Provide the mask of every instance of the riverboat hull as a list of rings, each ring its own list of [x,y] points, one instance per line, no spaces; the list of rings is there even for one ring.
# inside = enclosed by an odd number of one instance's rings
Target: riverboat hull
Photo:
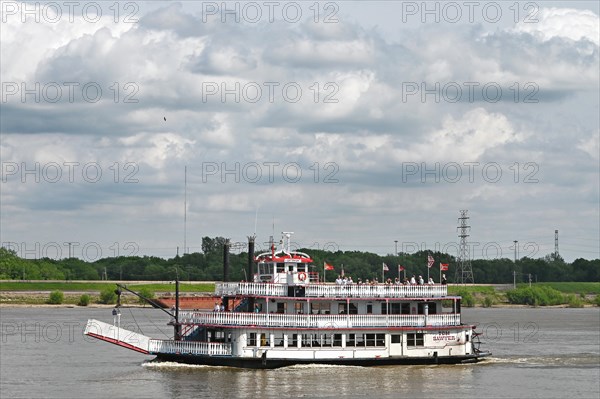
[[[429,365],[475,363],[492,354],[488,352],[480,352],[482,353],[458,356],[394,357],[366,359],[362,358],[312,359],[274,358],[262,357],[252,358],[248,358],[225,356],[203,356],[183,354],[157,354],[157,357],[151,362],[172,362],[185,364],[242,368],[259,369],[273,369],[290,366],[315,364],[320,365],[353,366],[369,367],[384,366],[411,365]]]

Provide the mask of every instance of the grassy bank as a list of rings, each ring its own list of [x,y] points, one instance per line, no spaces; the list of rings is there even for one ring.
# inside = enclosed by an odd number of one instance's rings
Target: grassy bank
[[[116,288],[115,282],[97,282],[93,281],[87,282],[58,282],[54,281],[50,282],[13,282],[15,281],[6,282],[0,281],[0,291],[53,291],[57,290],[65,292],[95,292],[102,291],[108,287],[112,287]],[[135,291],[143,289],[147,289],[154,292],[175,292],[175,283],[147,283],[137,284],[123,284]],[[203,292],[214,292],[215,283],[187,284],[181,281],[180,286],[180,292],[198,293]]]

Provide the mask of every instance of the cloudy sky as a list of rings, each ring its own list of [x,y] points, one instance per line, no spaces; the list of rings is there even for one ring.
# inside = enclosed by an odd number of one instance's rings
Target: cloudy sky
[[[509,2],[228,2],[163,1],[141,2],[1,2],[1,241],[26,257],[64,257],[70,255],[89,260],[107,256],[136,254],[172,257],[186,246],[190,252],[199,251],[202,236],[226,236],[239,243],[255,232],[261,247],[274,232],[294,231],[294,245],[316,248],[371,251],[382,254],[421,249],[443,250],[455,255],[459,210],[468,209],[472,258],[514,257],[514,239],[520,256],[542,257],[554,251],[554,231],[559,230],[559,252],[566,260],[599,258],[600,238],[599,187],[599,10],[597,1]],[[185,167],[187,171],[187,213],[184,209]]]

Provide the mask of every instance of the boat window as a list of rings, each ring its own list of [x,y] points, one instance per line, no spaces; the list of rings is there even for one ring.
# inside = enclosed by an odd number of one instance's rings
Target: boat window
[[[300,272],[306,272],[306,265],[302,264],[298,264],[297,267],[297,271]]]
[[[288,266],[288,272],[293,272],[294,270],[294,266],[295,265],[291,264],[289,265]]]
[[[397,343],[401,343],[401,335],[399,334],[392,334],[391,337],[391,343],[395,344]]]
[[[333,339],[333,346],[336,346],[341,347],[342,345],[342,334],[334,334]]]
[[[347,347],[351,346],[355,346],[356,342],[356,335],[354,334],[349,334],[347,338],[346,345]]]
[[[291,342],[288,342],[288,347],[297,347],[298,343],[298,334],[292,334],[292,337]]]
[[[365,345],[364,335],[362,334],[357,334],[356,337],[355,341],[356,343],[356,347],[364,347]]]
[[[276,269],[277,273],[285,273],[286,269],[285,268],[285,264],[283,263],[277,263]]]
[[[277,305],[277,309],[276,313],[278,313],[282,314],[286,313],[287,307],[287,303],[283,302],[278,302]]]
[[[365,342],[367,347],[375,346],[375,334],[365,334]]]
[[[358,309],[355,303],[351,303],[349,304],[349,308],[347,308],[346,303],[339,303],[338,306],[338,313],[341,314],[358,314]],[[347,309],[349,309],[349,312],[347,312]]]
[[[321,337],[321,345],[324,346],[331,347],[332,345],[332,336],[329,334],[322,334]]]
[[[407,346],[424,346],[424,334],[422,333],[408,333],[407,336]]]
[[[384,302],[382,303],[381,304],[381,314],[387,314],[387,312],[388,304]]]
[[[263,333],[258,335],[260,335],[260,346],[270,346],[268,340],[269,342],[267,334]]]
[[[397,302],[395,302],[389,304],[390,314],[401,314],[401,304]]]
[[[401,306],[401,314],[410,314],[410,303],[402,303]]]
[[[367,314],[372,314],[373,312],[373,305],[371,304],[367,304],[366,311]]]
[[[313,343],[313,338],[312,334],[302,334],[302,347],[311,347]]]
[[[428,309],[428,314],[436,314],[436,303],[434,302],[424,302],[418,304],[418,314],[424,314],[425,312],[425,305],[427,305]]]
[[[302,302],[296,302],[294,305],[295,313],[299,314],[303,314],[304,312],[304,303]]]
[[[283,347],[284,345],[284,335],[283,331],[276,331],[274,334],[274,346],[277,347]]]
[[[256,333],[249,333],[248,335],[247,342],[247,346],[256,346],[257,341],[256,338]]]
[[[330,314],[330,308],[331,304],[328,302],[311,302],[311,314]]]

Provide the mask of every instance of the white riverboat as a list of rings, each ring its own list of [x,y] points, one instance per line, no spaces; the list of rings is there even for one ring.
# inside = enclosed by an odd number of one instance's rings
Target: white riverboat
[[[447,295],[447,285],[332,284],[320,283],[318,273],[313,272],[312,259],[307,254],[290,250],[288,233],[287,246],[253,257],[253,240],[249,249],[249,267],[254,282],[224,282],[216,284],[215,293],[222,301],[222,309],[210,311],[176,311],[171,322],[175,329],[174,340],[155,339],[121,328],[116,321],[112,324],[89,319],[84,334],[156,357],[156,361],[171,361],[184,363],[251,368],[275,368],[290,365],[315,363],[368,366],[407,364],[451,364],[477,361],[491,354],[480,350],[475,326],[461,323],[461,297]],[[254,275],[252,262],[258,266],[258,272]]]

